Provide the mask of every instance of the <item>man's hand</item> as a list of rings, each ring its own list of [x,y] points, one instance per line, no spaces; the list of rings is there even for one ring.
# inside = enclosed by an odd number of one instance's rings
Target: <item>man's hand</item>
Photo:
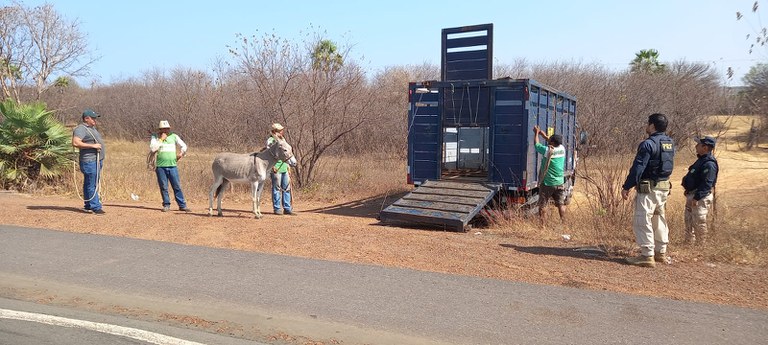
[[[101,150],[102,146],[100,143],[91,144],[94,145],[91,148],[99,150]]]
[[[181,160],[181,158],[185,155],[181,154],[177,154],[177,161]]]
[[[272,168],[273,173],[277,173],[278,169],[274,166]]]
[[[629,196],[629,190],[622,189],[621,194],[623,200],[627,200]]]
[[[540,132],[541,131],[539,126],[537,125],[536,124],[533,128],[533,133],[534,131],[535,135],[538,135]]]

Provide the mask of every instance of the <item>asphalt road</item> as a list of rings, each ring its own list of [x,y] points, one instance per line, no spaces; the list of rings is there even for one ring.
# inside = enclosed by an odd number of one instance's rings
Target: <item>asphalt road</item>
[[[345,344],[511,344],[526,343],[549,344],[640,344],[653,343],[698,344],[706,343],[757,344],[768,338],[768,312],[727,306],[677,301],[620,294],[433,273],[174,244],[104,236],[0,226],[0,291],[53,294],[62,299],[93,301],[135,310],[161,311],[168,314],[223,322],[263,335],[277,332],[314,339],[339,339]]]
[[[87,345],[162,344],[189,345],[211,344],[234,345],[255,344],[247,341],[200,331],[174,327],[154,322],[135,320],[120,316],[97,314],[70,308],[64,308],[22,301],[0,298],[0,344],[27,345]]]

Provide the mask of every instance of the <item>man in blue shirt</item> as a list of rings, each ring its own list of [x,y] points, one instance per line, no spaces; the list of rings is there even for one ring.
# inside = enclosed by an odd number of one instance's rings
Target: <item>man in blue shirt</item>
[[[695,147],[698,159],[689,167],[688,172],[683,178],[682,185],[685,190],[684,195],[686,196],[685,217],[685,222],[686,230],[685,239],[686,243],[696,243],[697,239],[700,243],[706,242],[707,228],[707,216],[713,204],[713,193],[717,180],[719,168],[718,163],[712,154],[717,140],[710,136],[695,139],[697,143]]]
[[[669,179],[673,169],[675,148],[674,142],[665,132],[669,121],[664,114],[655,113],[649,116],[645,130],[649,137],[639,144],[634,161],[621,191],[622,199],[627,200],[631,188],[636,189],[633,229],[637,243],[641,249],[641,255],[625,259],[628,264],[644,267],[655,267],[655,262],[665,262],[668,240],[668,228],[665,216],[665,206],[671,187]]]

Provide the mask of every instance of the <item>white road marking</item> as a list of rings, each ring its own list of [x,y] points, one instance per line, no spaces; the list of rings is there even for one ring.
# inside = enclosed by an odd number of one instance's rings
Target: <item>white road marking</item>
[[[120,336],[126,337],[159,345],[203,345],[205,344],[185,340],[164,335],[143,330],[132,328],[108,324],[81,320],[71,319],[56,316],[3,309],[0,309],[0,318],[11,319],[34,322],[64,327],[79,328]]]

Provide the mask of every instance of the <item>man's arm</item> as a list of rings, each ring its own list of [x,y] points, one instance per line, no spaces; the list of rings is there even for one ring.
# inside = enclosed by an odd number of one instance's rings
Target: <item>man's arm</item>
[[[176,141],[180,147],[180,153],[181,154],[177,155],[177,160],[184,156],[186,154],[188,147],[184,141],[182,140],[180,136],[176,135]]]
[[[101,144],[97,143],[92,144],[86,143],[79,137],[75,135],[73,135],[72,141],[72,145],[77,148],[80,149],[87,149],[87,148],[100,150],[101,148]]]
[[[651,150],[650,143],[645,141],[639,145],[638,150],[626,180],[622,187],[622,189],[627,191],[636,186],[640,179],[651,157]]]
[[[544,131],[542,131],[538,125],[537,125],[533,127],[534,135],[535,133],[534,139],[534,141],[537,145],[539,142],[539,135],[542,136],[548,143],[549,138]]]
[[[152,135],[150,143],[150,151],[153,152],[157,152],[159,149],[161,145],[161,141],[154,135]]]

